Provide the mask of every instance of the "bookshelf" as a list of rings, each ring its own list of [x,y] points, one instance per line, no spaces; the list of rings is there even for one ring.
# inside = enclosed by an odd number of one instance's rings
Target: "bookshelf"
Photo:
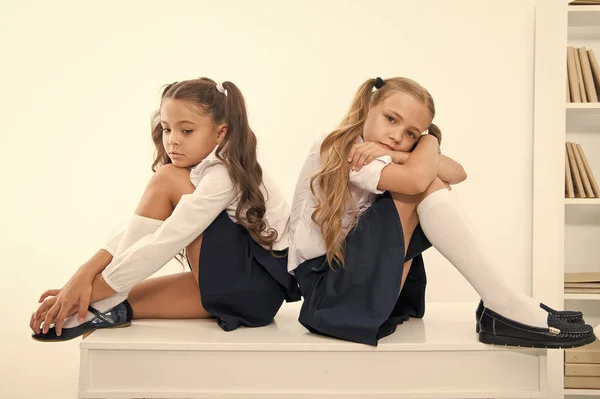
[[[600,5],[567,5],[568,0],[562,2],[537,2],[534,59],[534,115],[532,281],[533,294],[535,298],[562,309],[574,309],[583,311],[587,323],[599,327],[595,330],[600,334],[600,293],[565,293],[565,273],[600,272],[600,198],[566,198],[566,142],[580,143],[589,164],[589,168],[600,184],[600,102],[571,102],[567,98],[566,87],[568,83],[568,47],[583,47],[592,51],[600,65]],[[565,351],[548,349],[546,365],[547,375],[546,379],[548,398],[554,399],[563,398],[600,397],[600,389],[565,389]],[[595,83],[597,99],[600,100],[600,82]]]
[[[580,85],[587,98],[577,102],[572,94],[565,107],[565,118],[564,141],[578,143],[588,159],[590,170],[588,176],[590,181],[600,173],[600,101],[600,74],[597,68],[600,61],[600,5],[567,5],[566,45],[567,49],[565,79],[569,85],[567,92],[577,83],[570,80],[574,75],[584,82]],[[591,272],[600,273],[600,199],[595,189],[587,193],[587,198],[564,198],[564,232],[563,283],[566,273]],[[585,313],[586,322],[595,326],[600,324],[600,295],[599,291],[589,292],[563,292],[563,308],[580,309]],[[569,386],[563,390],[565,397],[600,397],[600,389],[577,389],[573,386]],[[578,74],[570,72],[569,48],[574,49],[573,55],[579,54]],[[589,77],[593,82],[585,83],[585,56],[582,56],[580,48],[585,49],[589,60],[587,64]],[[565,174],[565,190],[570,184]],[[564,154],[565,162],[569,165],[568,155]],[[585,171],[578,170],[582,178]],[[596,71],[594,71],[594,62],[596,62]],[[574,171],[570,177],[575,178]]]
[[[565,389],[565,396],[583,396],[594,397],[598,397],[598,391],[596,390],[575,389]]]
[[[567,300],[600,300],[600,294],[585,294],[569,293],[565,293],[564,295],[564,299]]]
[[[567,103],[566,109],[567,107],[568,112],[575,112],[569,110],[597,110],[596,114],[597,113],[600,114],[600,103],[594,103]],[[587,112],[593,114],[595,112],[591,112]]]
[[[600,205],[600,199],[598,198],[566,198],[564,199],[565,205]]]
[[[577,6],[571,6],[568,10],[568,20],[569,28],[588,28],[595,29],[599,27],[598,22],[599,17],[600,19],[600,10],[597,5],[579,5]]]

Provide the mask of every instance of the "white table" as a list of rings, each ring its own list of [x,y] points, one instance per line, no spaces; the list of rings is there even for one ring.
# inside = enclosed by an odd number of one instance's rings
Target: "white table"
[[[424,320],[412,319],[399,327],[394,334],[381,340],[377,348],[310,334],[297,321],[299,305],[285,303],[272,325],[257,329],[242,328],[232,332],[223,332],[213,320],[136,321],[128,328],[97,331],[81,341],[80,398],[205,398],[234,399],[367,398],[371,399],[424,398],[540,398],[545,396],[546,350],[499,348],[478,343],[475,331],[475,303],[428,304]]]

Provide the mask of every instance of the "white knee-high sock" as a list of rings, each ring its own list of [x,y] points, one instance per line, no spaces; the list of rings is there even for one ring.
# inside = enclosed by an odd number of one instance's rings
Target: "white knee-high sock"
[[[547,321],[548,313],[540,307],[540,303],[529,297],[514,290],[502,277],[497,271],[489,253],[485,247],[479,235],[454,195],[448,189],[441,189],[429,195],[418,206],[417,211],[422,229],[429,241],[447,260],[451,262],[468,281],[484,301],[485,306],[505,317],[529,325],[544,328],[548,327]]]
[[[134,214],[128,224],[126,228],[122,233],[115,251],[113,254],[113,258],[128,248],[140,239],[155,232],[163,222],[162,220],[154,219]],[[127,297],[128,293],[117,293],[114,295],[105,299],[91,303],[90,305],[99,311],[104,312],[124,301]],[[68,317],[65,321],[64,328],[74,327],[81,324],[77,319],[77,314]],[[88,311],[85,322],[96,316]],[[114,241],[111,248],[115,248]]]

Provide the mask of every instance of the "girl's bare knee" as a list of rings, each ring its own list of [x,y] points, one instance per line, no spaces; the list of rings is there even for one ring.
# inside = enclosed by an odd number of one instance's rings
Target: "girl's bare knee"
[[[441,189],[450,189],[450,186],[437,177],[436,177],[428,187],[422,195],[422,199],[426,197],[430,194]]]
[[[195,188],[190,179],[190,169],[178,167],[171,164],[166,164],[159,168],[150,181],[149,186],[153,186],[168,196],[173,206],[176,206],[182,195],[192,193]]]
[[[175,166],[171,164],[166,164],[159,168],[154,174],[150,180],[150,184],[155,184],[159,186],[172,188],[173,187],[191,185],[190,177],[190,171],[186,168],[182,168]]]
[[[194,187],[189,178],[190,171],[184,168],[180,168],[171,164],[167,164],[158,169],[151,178],[146,187],[135,213],[139,215],[160,220],[164,220],[169,217],[183,194],[194,192]]]

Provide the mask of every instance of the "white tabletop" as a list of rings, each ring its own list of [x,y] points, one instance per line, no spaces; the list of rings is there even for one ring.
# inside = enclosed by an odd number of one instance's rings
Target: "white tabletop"
[[[98,330],[82,341],[80,345],[81,349],[128,349],[151,350],[266,350],[279,351],[283,350],[334,351],[426,351],[446,350],[479,351],[499,350],[499,348],[479,343],[475,329],[475,313],[476,303],[428,303],[424,319],[412,319],[398,326],[395,333],[380,340],[378,348],[321,336],[309,333],[297,320],[300,307],[300,302],[283,305],[273,323],[267,326],[258,328],[242,328],[229,332],[222,331],[214,320],[135,320],[130,327],[110,330]],[[535,351],[531,349],[515,349],[521,351]]]

